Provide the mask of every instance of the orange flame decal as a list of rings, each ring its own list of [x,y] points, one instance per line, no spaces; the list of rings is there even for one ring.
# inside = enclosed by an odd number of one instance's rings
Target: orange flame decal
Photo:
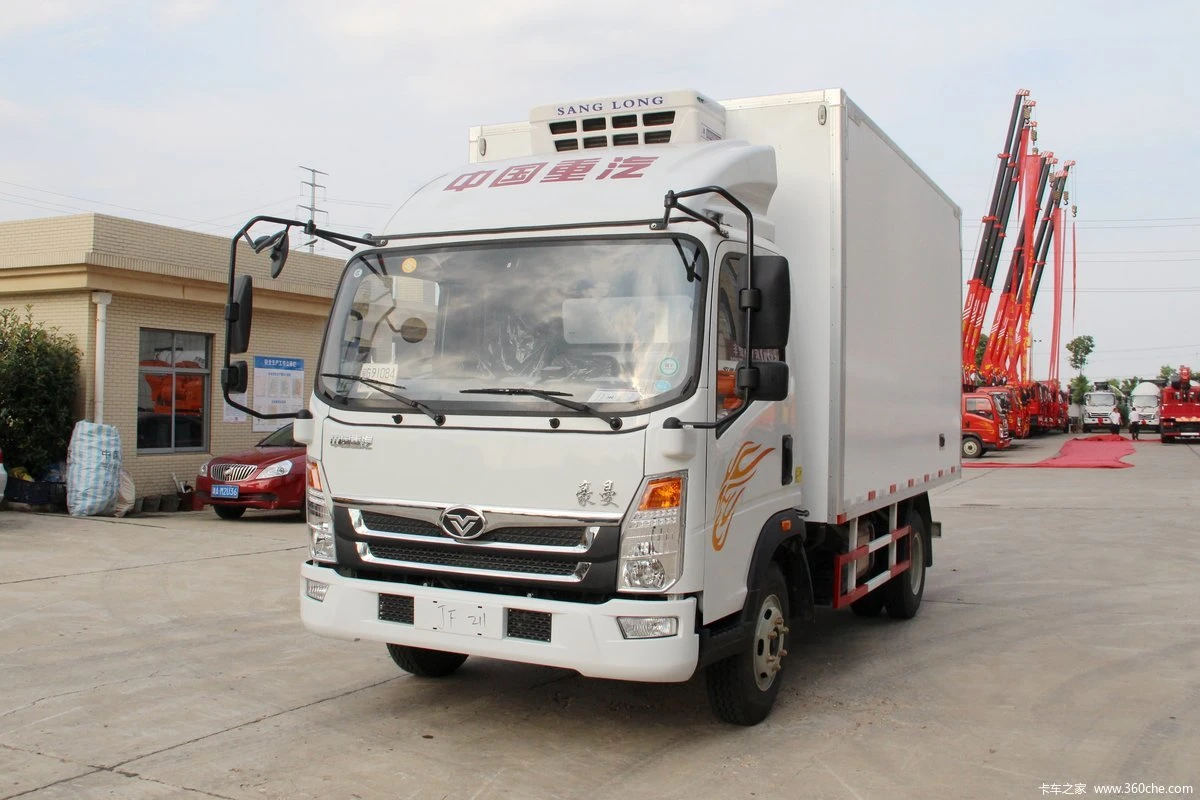
[[[738,502],[744,493],[746,486],[753,477],[759,464],[774,448],[763,449],[762,445],[745,441],[729,462],[717,500],[712,537],[712,544],[714,551],[720,551],[724,547]]]

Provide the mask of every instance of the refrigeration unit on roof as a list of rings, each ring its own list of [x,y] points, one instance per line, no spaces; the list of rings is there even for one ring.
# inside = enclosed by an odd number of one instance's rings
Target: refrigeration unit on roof
[[[597,98],[539,106],[532,110],[530,117],[533,152],[537,154],[555,153],[625,146],[688,143],[722,140],[725,135],[725,109],[717,102],[695,91],[680,90],[665,92]]]

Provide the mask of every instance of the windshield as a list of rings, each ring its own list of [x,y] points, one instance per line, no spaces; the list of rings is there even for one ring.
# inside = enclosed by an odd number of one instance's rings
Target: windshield
[[[257,447],[297,447],[301,446],[292,438],[293,428],[292,424],[287,424],[265,437],[258,443]]]
[[[704,275],[704,250],[692,239],[659,237],[512,241],[369,253],[350,260],[331,313],[317,389],[335,404],[367,410],[406,411],[412,408],[381,390],[387,385],[438,412],[563,413],[562,406],[530,393],[476,391],[500,388],[535,389],[613,412],[644,410],[674,400],[694,387],[703,301],[701,280],[689,280],[689,267]]]
[[[1010,409],[1009,401],[1007,395],[996,393],[988,393],[995,401],[1002,413],[1007,414]]]
[[[1107,407],[1115,405],[1114,395],[1110,392],[1095,392],[1085,394],[1085,405]]]

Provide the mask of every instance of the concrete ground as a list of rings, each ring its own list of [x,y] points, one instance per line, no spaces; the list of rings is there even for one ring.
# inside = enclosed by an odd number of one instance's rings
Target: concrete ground
[[[305,554],[305,530],[299,518],[275,515],[224,523],[207,512],[152,516],[117,521],[0,511],[0,798],[521,798],[1032,798],[1097,783],[1200,784],[1200,549],[1200,446],[1163,446],[1152,437],[1138,444],[1132,470],[974,469],[934,497],[935,517],[945,523],[919,616],[908,623],[823,612],[815,625],[794,629],[785,687],[772,717],[749,730],[716,724],[709,716],[702,680],[660,687],[587,680],[556,670],[472,659],[451,679],[427,682],[400,674],[379,645],[326,640],[306,634],[297,619],[298,566]],[[1065,436],[1021,443],[1005,457],[1037,460],[1055,453]]]

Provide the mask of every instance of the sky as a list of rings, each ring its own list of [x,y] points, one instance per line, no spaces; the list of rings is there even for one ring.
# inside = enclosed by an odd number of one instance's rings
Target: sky
[[[1076,162],[1068,189],[1076,207],[1077,287],[1067,284],[1062,339],[1091,334],[1097,344],[1085,371],[1091,379],[1157,375],[1161,364],[1200,366],[1200,79],[1200,4],[1190,0],[1137,3],[1092,2],[1010,3],[728,0],[567,2],[548,0],[416,3],[379,0],[0,0],[0,221],[93,211],[227,236],[255,213],[294,215],[308,199],[304,166],[319,169],[321,221],[346,232],[379,232],[398,204],[425,181],[466,161],[469,126],[523,120],[535,105],[592,97],[687,88],[721,99],[840,87],[963,209],[963,282],[969,279],[1015,93],[1027,88],[1035,102],[1040,148]],[[1046,276],[1033,313],[1033,377],[1047,377],[1053,292]],[[1059,371],[1064,381],[1072,375],[1064,350]]]

